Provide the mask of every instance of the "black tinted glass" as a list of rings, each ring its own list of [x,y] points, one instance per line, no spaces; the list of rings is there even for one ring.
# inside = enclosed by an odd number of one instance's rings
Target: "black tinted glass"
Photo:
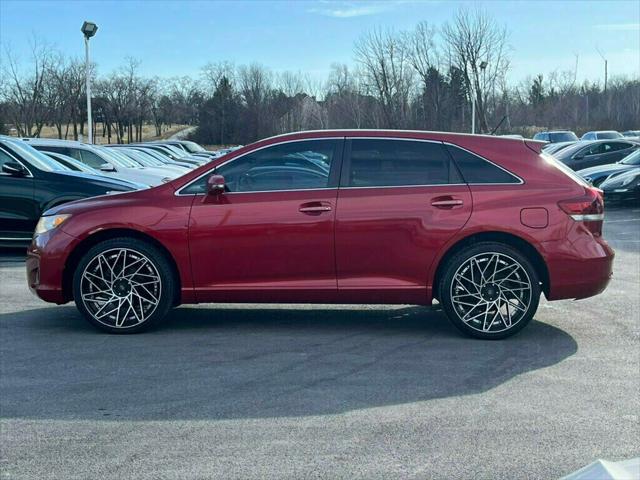
[[[450,183],[456,179],[450,179],[451,171],[450,160],[443,145],[438,143],[404,140],[364,139],[353,139],[351,149],[350,166],[343,184],[356,187],[422,185],[433,185]]]
[[[555,143],[556,142],[573,141],[578,140],[577,136],[571,132],[555,132],[557,133],[553,133],[549,134],[550,140]]]
[[[452,156],[464,179],[468,183],[480,184],[505,183],[519,183],[518,179],[506,171],[472,153],[457,147],[447,146]]]
[[[265,148],[231,161],[216,169],[215,173],[224,176],[227,191],[234,192],[246,192],[326,188],[330,186],[329,179],[331,165],[335,158],[338,142],[334,140],[312,140],[287,143]],[[183,190],[184,194],[204,193],[206,189],[206,176]]]

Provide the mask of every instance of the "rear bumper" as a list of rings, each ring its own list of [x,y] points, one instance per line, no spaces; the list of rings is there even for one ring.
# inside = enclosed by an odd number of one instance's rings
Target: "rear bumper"
[[[64,268],[68,254],[78,240],[58,229],[53,231],[34,237],[27,251],[26,268],[28,286],[33,293],[44,301],[60,304],[65,303],[70,300],[64,296]],[[46,248],[46,254],[43,253]]]
[[[603,239],[581,234],[569,242],[565,240],[542,243],[549,274],[549,291],[547,296],[548,300],[587,298],[598,294],[605,290],[612,276],[612,270],[615,253]]]

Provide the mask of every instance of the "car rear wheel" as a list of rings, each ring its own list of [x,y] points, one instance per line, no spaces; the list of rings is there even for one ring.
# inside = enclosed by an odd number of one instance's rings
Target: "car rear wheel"
[[[101,330],[113,333],[135,333],[146,329],[165,317],[173,302],[173,294],[175,287],[171,266],[163,254],[156,248],[146,242],[130,238],[117,238],[104,241],[92,247],[81,259],[74,274],[73,283],[74,298],[77,307],[89,322]]]
[[[530,322],[537,309],[541,290],[537,274],[530,261],[517,250],[507,245],[491,242],[483,242],[466,249],[454,255],[447,263],[439,285],[440,298],[445,312],[452,323],[463,332],[473,337],[487,339],[498,339],[510,336],[518,332]]]

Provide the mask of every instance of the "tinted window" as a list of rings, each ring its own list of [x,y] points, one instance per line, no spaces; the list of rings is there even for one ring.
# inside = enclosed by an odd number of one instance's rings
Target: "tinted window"
[[[627,143],[623,142],[613,142],[609,143],[609,141],[606,145],[606,150],[607,152],[612,151],[614,151],[626,149],[632,147],[632,144]]]
[[[215,169],[215,173],[224,176],[227,190],[231,192],[246,192],[326,188],[330,186],[329,181],[330,168],[335,158],[338,142],[334,140],[313,140],[309,141],[292,142],[265,148],[241,157]],[[202,193],[206,192],[206,176],[183,190],[184,194]]]
[[[10,162],[14,162],[15,164],[16,160],[15,159],[10,157],[7,153],[0,149],[0,172],[1,174],[1,169],[4,164]]]
[[[570,141],[574,141],[578,140],[577,136],[572,132],[554,132],[556,133],[551,133],[549,134],[550,140],[551,141],[555,143],[558,142]]]
[[[367,139],[353,139],[351,149],[350,164],[346,179],[342,183],[349,186],[361,187],[382,186],[430,185],[451,183],[450,175],[451,163],[443,145],[439,143],[403,140]],[[453,174],[458,175],[454,170]]]
[[[476,155],[460,148],[448,145],[447,147],[452,156],[464,179],[468,183],[478,184],[507,183],[520,183],[519,179],[504,170]]]
[[[597,134],[597,138],[600,139],[613,139],[622,137],[623,136],[619,133],[614,131],[607,131],[603,132],[598,132]]]

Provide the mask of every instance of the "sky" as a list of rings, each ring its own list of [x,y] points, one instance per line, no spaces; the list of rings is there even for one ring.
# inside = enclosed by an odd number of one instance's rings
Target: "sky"
[[[28,59],[30,43],[36,38],[72,56],[83,57],[84,48],[80,26],[85,19],[95,22],[100,28],[91,42],[92,60],[97,62],[99,74],[106,74],[124,64],[127,56],[140,60],[140,73],[150,76],[170,77],[187,75],[196,77],[207,62],[230,61],[238,65],[257,62],[270,67],[275,73],[287,70],[306,73],[317,79],[325,79],[333,62],[353,64],[353,46],[355,41],[366,32],[378,27],[399,31],[413,29],[420,20],[438,26],[451,19],[460,7],[480,7],[508,29],[511,52],[510,83],[516,83],[530,76],[574,69],[578,58],[578,80],[604,80],[604,56],[608,61],[609,79],[617,75],[640,76],[640,1],[555,1],[418,1],[410,0],[380,1],[207,1],[185,0],[181,1],[131,0],[112,1],[56,0],[41,1],[21,0],[0,0],[0,42],[3,53],[8,49],[23,62]]]

